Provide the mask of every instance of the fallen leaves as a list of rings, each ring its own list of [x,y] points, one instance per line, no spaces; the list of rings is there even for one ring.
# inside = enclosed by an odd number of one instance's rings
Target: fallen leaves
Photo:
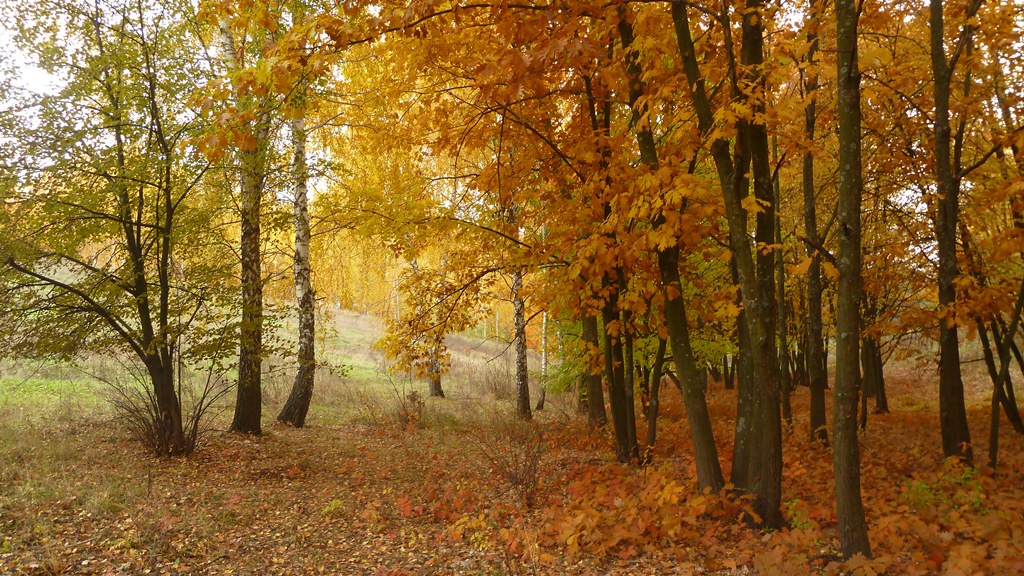
[[[0,573],[23,574],[535,574],[840,574],[1024,573],[1024,496],[1018,473],[1024,463],[1019,436],[1003,438],[1006,467],[994,474],[940,461],[933,411],[905,410],[921,396],[912,385],[900,383],[890,388],[895,414],[877,418],[863,437],[864,494],[875,557],[839,560],[829,451],[793,432],[785,441],[784,511],[792,527],[770,534],[751,529],[739,520],[747,501],[696,491],[682,404],[672,392],[664,399],[663,443],[657,446],[655,465],[640,470],[608,460],[607,438],[575,423],[544,423],[548,452],[539,471],[544,479],[533,506],[527,507],[463,440],[487,422],[467,422],[458,429],[352,425],[276,430],[258,439],[216,434],[188,460],[152,460],[101,427],[46,429],[30,452],[6,455],[19,465],[19,491],[36,485],[36,495],[0,499]],[[734,394],[711,389],[710,407],[721,444],[729,444]],[[795,395],[796,430],[804,429],[805,398]]]

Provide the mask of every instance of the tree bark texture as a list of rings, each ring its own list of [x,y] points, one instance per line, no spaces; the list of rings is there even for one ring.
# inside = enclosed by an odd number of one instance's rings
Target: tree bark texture
[[[776,289],[776,320],[778,340],[778,357],[783,420],[791,427],[793,421],[792,410],[790,396],[792,389],[792,381],[790,367],[789,338],[786,311],[786,298],[785,283],[786,277],[784,255],[781,219],[776,218],[774,223],[775,233],[775,243],[778,247],[773,252],[775,259]],[[777,208],[781,204],[781,188],[777,169],[773,178],[774,201]],[[777,137],[772,137],[772,162],[778,166],[778,146]]]
[[[313,393],[316,366],[315,357],[315,295],[311,282],[310,243],[310,223],[307,194],[306,133],[304,108],[300,102],[300,115],[290,121],[294,151],[292,174],[295,184],[295,194],[293,208],[293,216],[295,231],[294,278],[298,312],[298,347],[296,375],[288,398],[277,418],[278,421],[300,428],[304,426]]]
[[[445,394],[442,385],[442,377],[441,364],[438,358],[439,353],[437,348],[431,351],[431,356],[428,362],[428,368],[427,372],[428,380],[428,393],[430,397],[444,398]]]
[[[667,340],[659,338],[659,343],[654,362],[649,374],[650,378],[646,415],[647,423],[647,433],[646,446],[644,452],[644,463],[651,463],[657,436],[657,422],[660,406],[660,390],[667,347]]]
[[[737,168],[733,186],[723,190],[729,227],[730,244],[734,253],[749,331],[754,381],[750,391],[750,412],[751,418],[747,482],[737,487],[755,494],[754,509],[764,527],[779,528],[785,523],[781,513],[781,489],[782,467],[779,377],[775,338],[774,251],[757,249],[754,257],[747,233],[747,215],[740,202],[746,179],[739,169],[746,162],[735,162]],[[750,162],[754,194],[761,208],[755,219],[755,239],[758,246],[772,246],[774,239],[775,206],[773,193],[767,130],[764,122],[766,80],[760,70],[764,57],[763,1],[747,0],[743,18],[740,55],[743,68],[744,93],[749,94],[752,116],[750,121],[740,122],[737,146],[745,144]]]
[[[240,327],[240,341],[236,405],[231,430],[237,432],[257,435],[261,433],[261,420],[262,398],[261,391],[262,329],[263,299],[262,294],[260,221],[263,187],[263,171],[260,151],[242,152],[241,215],[241,263],[242,319]]]
[[[523,283],[523,269],[517,269],[513,272],[512,295],[514,314],[515,345],[516,355],[516,413],[518,418],[525,420],[532,419],[530,399],[527,353],[525,307],[525,301],[522,295]]]
[[[260,219],[266,171],[266,150],[269,128],[265,114],[259,111],[256,119],[247,126],[255,141],[253,148],[239,151],[238,160],[240,175],[240,210],[241,296],[242,316],[240,326],[238,376],[236,401],[231,431],[260,435],[262,403],[261,378],[262,346],[262,319],[263,305],[262,292]],[[220,27],[222,46],[222,59],[228,71],[235,71],[241,66],[240,57],[228,24],[223,22]]]
[[[598,322],[596,316],[588,315],[582,319],[581,337],[585,347],[585,368],[584,377],[587,399],[588,419],[591,426],[598,427],[604,426],[607,422],[607,414],[605,409],[603,389],[600,370],[595,371],[593,366],[594,354],[600,354],[600,346],[598,330]]]
[[[602,317],[604,328],[604,344],[605,372],[608,383],[610,405],[616,445],[616,452],[619,462],[628,462],[633,449],[629,444],[629,435],[627,431],[628,420],[625,405],[623,354],[621,339],[618,333],[620,323],[617,311],[617,298],[606,303],[602,310]]]
[[[835,388],[833,415],[834,463],[837,510],[841,548],[844,557],[849,558],[858,553],[871,557],[871,551],[861,496],[860,477],[860,460],[856,421],[859,377],[859,350],[861,322],[861,199],[862,195],[860,87],[856,39],[858,16],[855,0],[836,0],[838,68],[837,73],[839,118],[838,251],[839,279],[837,305]]]
[[[973,455],[964,399],[964,389],[961,371],[958,332],[955,320],[956,290],[955,281],[958,274],[956,237],[959,214],[959,180],[953,173],[951,146],[950,109],[952,70],[946,58],[943,5],[942,0],[930,0],[930,40],[934,103],[934,157],[937,195],[936,199],[937,211],[935,222],[938,258],[939,342],[940,348],[939,371],[939,409],[943,452],[948,457],[954,455],[970,462]]]

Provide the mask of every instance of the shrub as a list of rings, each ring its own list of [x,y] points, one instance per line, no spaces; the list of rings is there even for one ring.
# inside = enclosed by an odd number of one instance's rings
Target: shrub
[[[167,455],[170,450],[167,428],[153,388],[148,377],[143,371],[129,367],[128,378],[113,378],[106,381],[110,390],[110,401],[119,420],[146,449],[157,455]],[[196,447],[201,436],[205,432],[211,407],[232,388],[212,364],[207,370],[201,382],[189,371],[179,368],[177,375],[178,379],[176,388],[177,400],[181,408],[182,426],[185,437],[185,454],[191,453]]]
[[[477,437],[476,446],[478,452],[497,476],[504,481],[510,491],[528,508],[533,506],[539,482],[541,466],[546,450],[543,434],[540,428],[535,423],[521,421],[510,416],[497,416],[494,421],[491,428]]]

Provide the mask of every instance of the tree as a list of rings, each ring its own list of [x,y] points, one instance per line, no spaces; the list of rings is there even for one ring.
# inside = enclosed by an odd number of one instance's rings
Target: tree
[[[584,373],[582,378],[587,404],[588,421],[592,427],[601,427],[607,423],[607,416],[605,408],[602,383],[599,369],[595,370],[594,365],[600,352],[597,317],[590,315],[583,318],[581,322],[581,338],[584,348],[583,359]]]
[[[827,443],[825,392],[827,385],[827,377],[825,373],[824,346],[822,331],[822,281],[820,248],[821,242],[818,233],[815,178],[815,156],[810,148],[803,152],[802,186],[804,207],[804,228],[806,237],[807,255],[810,261],[807,273],[807,310],[806,314],[807,352],[807,370],[811,397],[810,420],[810,434],[820,442]],[[814,142],[817,111],[818,78],[815,59],[818,49],[822,2],[812,1],[806,25],[807,48],[806,59],[809,68],[805,73],[804,85],[806,102],[804,131],[808,142]]]
[[[706,381],[702,382],[693,353],[679,271],[679,257],[678,238],[673,235],[667,246],[657,251],[657,259],[664,301],[664,314],[672,346],[673,359],[682,374],[684,398],[686,403],[690,427],[694,440],[698,473],[698,482],[702,489],[720,490],[724,484],[703,388]],[[634,129],[642,161],[651,172],[658,172],[659,157],[652,131],[644,119],[645,111],[639,107],[645,91],[639,58],[632,45],[635,39],[630,15],[626,9],[620,9],[618,27],[625,54],[629,98],[631,106],[630,125]],[[673,4],[676,32],[685,66],[689,66],[690,58],[695,58],[684,6]],[[655,227],[665,229],[669,216],[663,211],[656,219]],[[683,201],[680,211],[685,210],[687,203]],[[688,78],[692,71],[687,67]],[[682,17],[677,17],[677,7]]]
[[[298,428],[303,426],[312,399],[316,367],[315,340],[315,294],[311,281],[310,238],[310,220],[307,195],[308,175],[306,147],[307,143],[306,108],[307,88],[304,72],[293,94],[291,104],[294,110],[290,125],[293,151],[292,178],[294,183],[293,218],[295,233],[293,268],[295,289],[298,312],[298,342],[296,375],[288,399],[278,415],[277,420]],[[301,21],[306,13],[300,2],[295,2],[292,14],[293,20]]]
[[[837,74],[839,133],[839,182],[838,223],[839,227],[838,266],[840,272],[837,303],[835,393],[833,414],[834,466],[840,539],[843,555],[848,558],[858,553],[870,557],[871,552],[860,491],[860,462],[856,420],[859,379],[859,349],[861,325],[861,201],[862,193],[860,87],[857,38],[858,10],[853,0],[838,0],[836,4],[837,38]]]
[[[516,413],[519,418],[525,420],[532,420],[529,387],[529,376],[527,364],[527,345],[526,328],[527,324],[525,312],[526,302],[523,293],[523,273],[522,269],[513,270],[513,276],[511,292],[514,310],[514,337],[516,365],[515,380]]]
[[[973,453],[967,419],[960,363],[960,350],[955,311],[957,292],[955,283],[958,273],[956,241],[959,215],[961,177],[960,154],[964,135],[962,127],[955,136],[955,146],[958,150],[955,159],[951,148],[954,144],[950,123],[950,106],[953,72],[958,62],[972,42],[972,26],[969,22],[981,6],[981,0],[970,0],[965,16],[966,23],[958,36],[956,45],[948,60],[946,54],[943,0],[930,0],[929,11],[931,66],[933,78],[934,112],[933,116],[936,205],[935,233],[938,246],[938,268],[939,343],[940,347],[939,376],[940,423],[943,449],[946,456],[958,456],[970,462]]]
[[[193,362],[216,361],[227,338],[219,337],[214,304],[221,298],[212,288],[224,278],[210,247],[216,243],[208,224],[213,217],[196,198],[208,190],[207,167],[184,148],[203,126],[179,96],[193,92],[204,78],[203,64],[191,58],[199,44],[188,23],[192,6],[171,1],[130,0],[89,3],[43,3],[18,13],[20,47],[37,58],[40,66],[63,79],[61,87],[52,95],[29,95],[27,105],[38,121],[25,121],[7,136],[17,141],[20,152],[7,174],[16,185],[4,203],[15,208],[15,217],[0,246],[4,265],[0,275],[4,312],[19,320],[14,331],[3,335],[10,351],[34,355],[68,357],[85,351],[128,352],[142,365],[150,384],[140,405],[130,407],[149,415],[134,423],[150,449],[161,455],[183,455],[195,449],[201,417],[213,398],[207,386],[188,413],[181,370]],[[56,14],[65,24],[59,28],[40,26]]]
[[[217,158],[223,156],[223,149],[229,145],[222,133],[227,132],[233,140],[230,144],[237,148],[238,206],[240,219],[241,315],[236,400],[231,430],[239,433],[259,435],[262,430],[262,390],[263,324],[264,320],[261,233],[261,216],[270,149],[270,96],[259,63],[250,63],[250,56],[258,59],[263,45],[269,41],[269,31],[260,26],[253,26],[251,21],[272,22],[278,15],[271,12],[271,7],[249,7],[256,13],[250,14],[243,5],[236,6],[229,2],[209,5],[208,18],[215,22],[219,30],[221,62],[235,93],[229,96],[234,105],[225,104],[230,125],[218,127],[207,143]]]

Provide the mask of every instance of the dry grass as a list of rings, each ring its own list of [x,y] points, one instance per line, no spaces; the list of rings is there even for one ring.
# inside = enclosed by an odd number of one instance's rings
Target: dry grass
[[[426,385],[376,373],[372,382],[321,370],[309,429],[295,430],[271,425],[283,393],[267,394],[265,436],[249,439],[217,431],[206,437],[194,457],[176,460],[153,459],[129,439],[98,401],[96,390],[81,382],[21,380],[18,388],[0,381],[0,574],[336,574],[752,574],[754,566],[778,569],[782,574],[842,571],[826,561],[836,548],[835,520],[831,516],[830,453],[807,442],[807,391],[794,394],[795,424],[786,438],[785,508],[803,530],[766,535],[720,519],[697,518],[697,540],[683,535],[630,552],[631,540],[610,546],[606,555],[587,550],[567,555],[564,534],[567,517],[619,519],[614,490],[631,490],[659,474],[675,479],[683,493],[693,497],[693,466],[684,409],[675,388],[666,388],[654,471],[623,469],[613,462],[610,431],[592,432],[572,416],[573,397],[548,393],[553,405],[531,426],[510,420],[511,406],[485,378],[489,350],[456,342],[456,364],[446,386],[447,399],[425,398],[421,426],[401,425],[401,399]],[[943,571],[926,538],[901,540],[889,525],[945,529],[942,506],[979,527],[987,522],[990,506],[1021,509],[1024,440],[1007,430],[1003,437],[1004,469],[999,477],[965,481],[944,468],[939,451],[934,371],[905,363],[887,369],[892,415],[872,416],[862,437],[866,502],[878,550],[889,557],[889,573]],[[712,384],[709,399],[722,459],[728,465],[736,395]],[[338,338],[346,338],[352,357],[373,360],[366,320],[349,316],[339,320]],[[968,381],[977,454],[984,454],[987,399],[985,381],[974,375]],[[992,546],[1002,543],[1019,554],[1020,544],[992,537]],[[940,510],[939,514],[913,508],[915,501]],[[591,496],[599,491],[611,502],[606,508]],[[957,538],[974,543],[966,530]],[[228,415],[215,422],[223,430]]]

